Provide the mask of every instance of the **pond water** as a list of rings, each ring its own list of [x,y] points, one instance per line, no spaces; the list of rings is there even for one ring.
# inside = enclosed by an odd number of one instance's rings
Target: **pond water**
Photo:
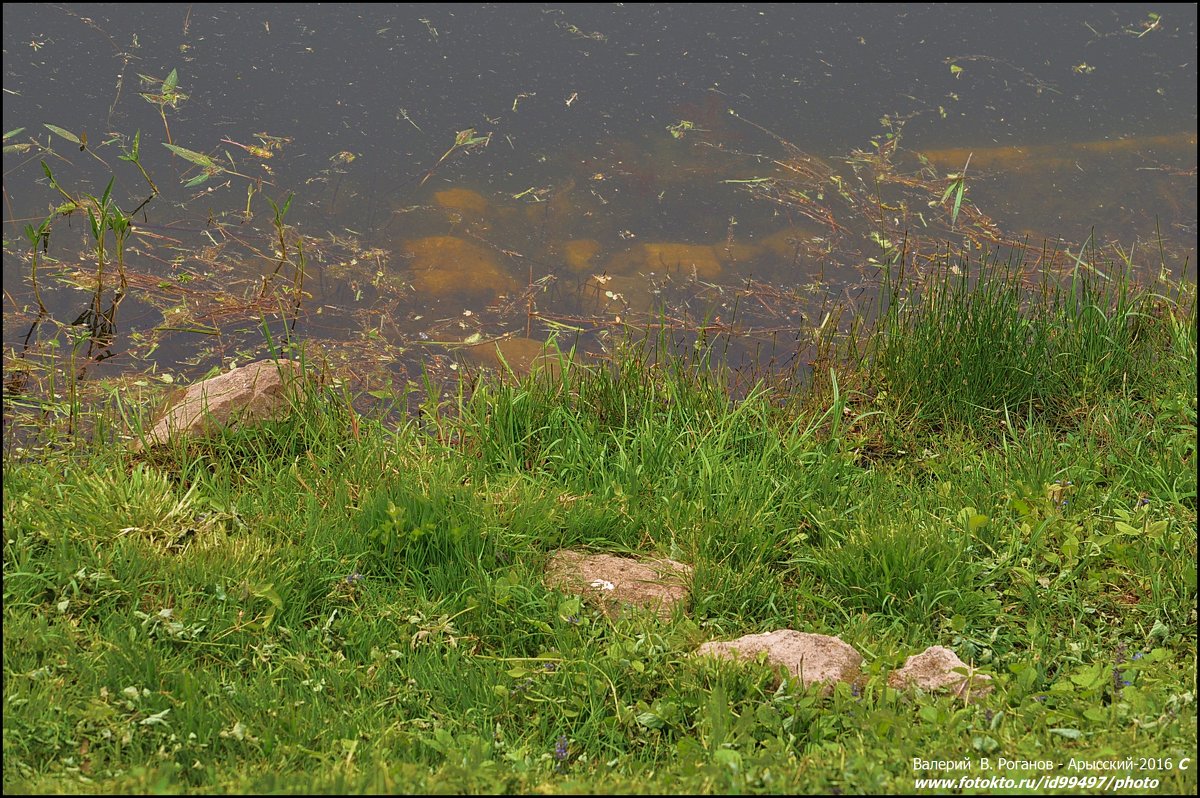
[[[78,376],[107,378],[148,372],[194,378],[213,366],[250,360],[285,341],[310,347],[336,369],[367,384],[497,362],[495,340],[513,365],[527,365],[546,340],[600,354],[629,328],[729,334],[728,358],[794,361],[836,302],[862,313],[885,262],[930,263],[948,249],[977,253],[1027,243],[1029,268],[1131,264],[1146,279],[1196,273],[1196,5],[576,5],[4,4],[4,363],[23,376],[70,352]],[[110,201],[132,220],[123,242],[107,235],[102,270],[86,211],[114,177]],[[36,294],[30,234],[50,217],[49,238],[38,240]],[[5,396],[31,391],[31,382],[9,380]]]

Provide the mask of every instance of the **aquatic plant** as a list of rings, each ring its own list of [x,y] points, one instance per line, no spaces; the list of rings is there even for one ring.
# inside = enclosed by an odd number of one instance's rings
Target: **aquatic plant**
[[[38,283],[37,271],[39,252],[48,249],[49,243],[49,235],[54,216],[50,215],[35,228],[30,224],[26,224],[23,231],[26,238],[30,243],[31,249],[31,280],[34,294],[39,310],[39,317],[46,315],[47,311],[42,299]]]
[[[158,108],[163,123],[168,144],[173,142],[165,110],[168,106],[175,110],[181,102],[188,100],[188,95],[178,89],[178,73],[176,69],[172,69],[166,77],[161,80],[145,75],[139,75],[143,82],[158,87],[157,93],[151,92],[145,92],[139,93],[145,100]]]
[[[490,142],[492,133],[481,136],[477,135],[474,128],[469,128],[456,133],[455,142],[438,160],[430,170],[423,176],[417,185],[424,185],[439,167],[448,159],[457,152],[467,152],[476,148],[486,147]]]
[[[957,173],[948,175],[949,184],[942,195],[940,202],[944,204],[953,193],[954,200],[951,212],[951,230],[956,223],[966,188],[966,174],[971,158],[969,155],[962,169]]]

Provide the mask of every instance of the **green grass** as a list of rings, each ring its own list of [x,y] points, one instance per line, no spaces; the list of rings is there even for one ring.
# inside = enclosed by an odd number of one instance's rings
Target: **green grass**
[[[858,359],[812,387],[765,382],[733,402],[729,376],[649,342],[632,343],[606,363],[568,368],[562,378],[482,379],[398,429],[350,416],[345,395],[314,389],[293,418],[138,457],[112,442],[113,419],[96,443],[4,456],[4,790],[11,792],[908,792],[915,786],[912,759],[1033,760],[1170,759],[1154,792],[1194,792],[1196,733],[1196,321],[1193,291],[1154,296],[1121,280],[1080,279],[1063,288],[1022,289],[1008,265],[991,263],[899,291]],[[546,557],[560,547],[673,556],[696,566],[691,604],[667,622],[637,612],[612,621],[585,603],[541,586]],[[700,642],[781,628],[839,635],[866,656],[863,689],[805,690],[760,666],[720,664],[688,656]],[[978,704],[898,693],[886,687],[887,671],[935,643],[994,677],[996,692]]]
[[[1150,292],[1132,291],[1125,275],[1105,276],[1078,267],[1066,283],[1043,279],[1033,288],[1023,285],[1018,251],[1001,261],[999,252],[991,252],[977,265],[945,258],[930,278],[912,286],[889,275],[884,287],[885,300],[890,305],[872,345],[871,366],[882,387],[899,394],[898,399],[923,421],[951,419],[977,429],[994,425],[1008,415],[1034,412],[1053,421],[1069,414],[1095,394],[1121,390],[1132,400],[1154,389],[1160,369],[1145,367],[1144,360],[1157,357],[1164,345],[1176,343],[1187,350],[1187,340],[1163,341],[1184,333],[1166,325],[1188,323],[1188,318],[1163,319],[1172,301]]]

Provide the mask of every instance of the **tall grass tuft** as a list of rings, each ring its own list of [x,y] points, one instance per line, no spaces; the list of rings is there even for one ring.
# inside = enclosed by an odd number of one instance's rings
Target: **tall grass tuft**
[[[986,253],[974,267],[966,258],[945,257],[928,277],[906,283],[889,271],[883,287],[884,312],[869,348],[872,374],[878,390],[887,390],[919,420],[932,424],[951,422],[978,430],[994,426],[1008,414],[1035,414],[1052,422],[1067,415],[1097,392],[1113,390],[1146,390],[1157,374],[1157,353],[1171,350],[1172,323],[1195,313],[1194,301],[1189,307],[1137,288],[1125,270],[1108,276],[1078,266],[1067,281],[1042,273],[1038,287],[1029,288],[1023,279],[1025,250],[1015,250],[1004,260],[997,251]]]

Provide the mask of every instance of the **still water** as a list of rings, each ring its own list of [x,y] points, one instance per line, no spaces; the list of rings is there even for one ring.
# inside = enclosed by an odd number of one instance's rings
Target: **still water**
[[[1083,264],[1101,272],[1129,263],[1146,280],[1196,273],[1196,5],[980,5],[502,4],[327,5],[5,4],[4,9],[4,365],[19,374],[73,350],[77,372],[91,378],[156,372],[191,379],[216,366],[256,358],[284,340],[310,347],[343,375],[368,383],[497,362],[495,340],[511,365],[527,365],[547,339],[594,354],[605,352],[627,327],[729,333],[731,357],[793,359],[836,303],[860,313],[885,262],[901,257],[917,268],[949,248],[977,253],[1027,242],[1030,268]],[[107,233],[102,269],[87,213],[114,177],[109,206],[132,218],[123,242]],[[29,225],[37,246],[38,291],[34,293]],[[48,239],[35,229],[50,218]]]

